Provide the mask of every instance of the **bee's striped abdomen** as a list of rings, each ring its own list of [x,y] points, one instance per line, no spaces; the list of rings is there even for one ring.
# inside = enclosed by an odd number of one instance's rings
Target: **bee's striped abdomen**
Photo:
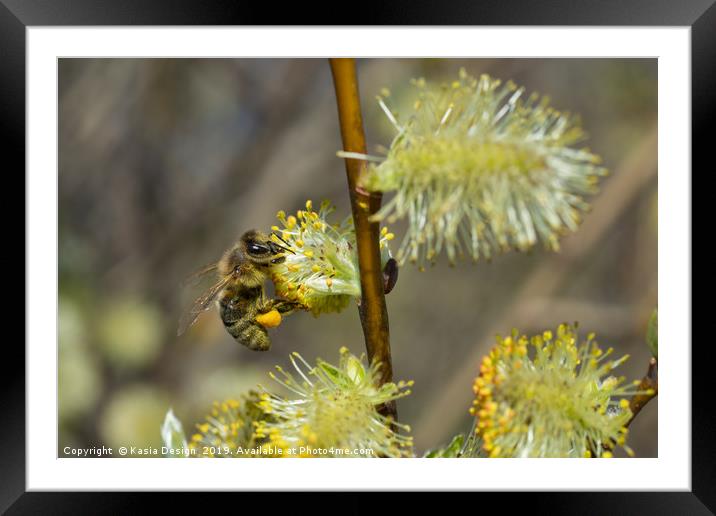
[[[243,289],[236,291],[228,290],[219,300],[220,315],[228,333],[244,346],[256,351],[264,351],[270,348],[271,343],[266,329],[255,321],[257,314],[256,303],[262,294],[262,287]]]
[[[257,351],[269,350],[271,343],[267,331],[264,327],[255,322],[252,318],[244,317],[230,325],[225,324],[227,330],[237,341],[251,349]]]

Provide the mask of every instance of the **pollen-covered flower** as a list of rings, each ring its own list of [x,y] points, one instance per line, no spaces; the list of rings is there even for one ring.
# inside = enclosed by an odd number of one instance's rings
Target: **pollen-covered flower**
[[[477,80],[461,69],[458,80],[448,85],[430,85],[423,79],[413,81],[417,94],[412,115],[403,123],[385,103],[386,91],[378,102],[397,132],[385,159],[359,155],[351,156],[381,162],[370,166],[361,184],[367,190],[396,193],[374,217],[390,223],[407,216],[410,226],[397,254],[398,262],[432,262],[444,248],[452,264],[458,257],[489,258],[497,252],[529,249],[539,241],[552,251],[559,248],[558,238],[566,231],[575,231],[588,205],[582,197],[596,192],[599,178],[606,174],[599,157],[588,150],[575,146],[586,139],[578,118],[550,107],[548,98],[533,94],[524,99],[524,89],[483,75]]]
[[[275,242],[282,245],[287,244],[293,253],[285,253],[286,259],[283,263],[272,266],[272,277],[277,295],[287,300],[299,302],[316,315],[327,312],[340,312],[347,306],[352,298],[360,298],[361,292],[354,224],[350,217],[337,224],[330,224],[326,219],[334,209],[327,200],[323,202],[318,211],[314,211],[312,202],[308,200],[305,210],[300,210],[294,215],[287,216],[282,210],[276,214],[283,227],[273,226]],[[394,236],[384,227],[381,232],[380,246],[383,266],[390,257],[388,242]],[[277,233],[283,240],[276,237]]]
[[[214,402],[211,412],[202,423],[196,424],[196,433],[191,436],[188,449],[192,450],[191,457],[219,457],[246,458],[264,454],[255,452],[263,445],[263,441],[257,438],[254,432],[257,422],[263,419],[267,416],[259,407],[260,398],[258,392],[252,391],[247,394],[236,399],[231,399],[221,402]]]
[[[319,359],[313,368],[296,352],[290,358],[299,378],[277,366],[280,377],[271,373],[271,377],[295,395],[290,400],[265,391],[260,404],[268,417],[257,425],[256,435],[283,449],[299,450],[304,456],[379,457],[400,457],[412,455],[412,438],[402,433],[410,430],[408,426],[397,423],[379,413],[377,409],[380,405],[407,395],[412,382],[387,383],[377,388],[379,365],[364,366],[362,359],[350,354],[346,348],[341,348],[339,365],[335,366]]]
[[[615,446],[621,446],[632,456],[632,451],[625,443],[627,432],[626,424],[632,416],[626,396],[636,394],[639,381],[624,385],[624,377],[611,376],[611,372],[628,359],[628,355],[616,360],[609,358],[613,352],[612,347],[603,353],[591,333],[581,345],[574,327],[563,324],[556,330],[556,337],[550,330],[529,339],[515,330],[506,338],[498,338],[498,343],[483,360],[473,387],[476,397],[470,412],[476,417],[476,432],[482,443],[483,450],[491,457],[589,457],[595,454],[599,457],[610,457]]]

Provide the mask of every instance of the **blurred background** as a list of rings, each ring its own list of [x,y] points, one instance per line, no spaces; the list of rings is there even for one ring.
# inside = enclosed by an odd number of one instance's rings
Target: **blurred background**
[[[189,435],[214,401],[234,397],[258,384],[274,387],[266,374],[276,364],[287,365],[289,352],[299,351],[310,363],[317,357],[336,362],[341,345],[360,355],[365,350],[356,308],[318,318],[302,313],[289,317],[272,334],[272,350],[259,354],[241,346],[226,333],[216,311],[207,313],[185,336],[175,337],[179,314],[200,291],[182,290],[182,280],[203,265],[216,260],[247,228],[270,229],[278,210],[296,211],[308,200],[330,199],[337,207],[336,220],[349,213],[344,164],[334,153],[342,147],[328,61],[321,59],[60,59],[59,76],[59,451],[66,446],[161,446],[160,424],[171,406]],[[578,320],[583,333],[596,332],[599,343],[631,358],[620,370],[629,380],[643,377],[649,355],[644,339],[648,317],[657,303],[657,61],[625,59],[409,59],[358,60],[364,120],[371,153],[390,143],[394,132],[374,99],[383,87],[391,89],[392,103],[410,105],[409,78],[422,76],[431,81],[451,81],[462,65],[473,75],[487,73],[550,96],[556,108],[581,114],[591,147],[611,171],[578,233],[566,237],[558,255],[538,248],[529,254],[509,253],[486,262],[448,267],[445,260],[423,273],[408,265],[402,267],[397,285],[388,298],[395,379],[415,379],[414,394],[398,402],[399,418],[412,426],[417,454],[447,441],[453,434],[470,429],[471,386],[481,357],[493,346],[495,333],[507,334],[513,327],[530,334]],[[632,424],[629,443],[640,458],[657,456],[657,399],[646,407]],[[402,224],[390,226],[400,239]]]

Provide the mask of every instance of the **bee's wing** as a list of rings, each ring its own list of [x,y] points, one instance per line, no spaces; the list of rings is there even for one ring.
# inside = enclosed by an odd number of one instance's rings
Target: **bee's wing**
[[[196,283],[203,277],[209,273],[217,271],[218,263],[211,263],[199,269],[189,276],[182,282],[182,286],[186,286],[191,285]]]
[[[177,334],[179,336],[183,334],[188,328],[192,326],[197,319],[202,313],[211,308],[211,303],[215,300],[216,296],[220,293],[229,281],[232,276],[227,276],[208,289],[199,297],[195,300],[191,308],[182,314],[179,323]]]

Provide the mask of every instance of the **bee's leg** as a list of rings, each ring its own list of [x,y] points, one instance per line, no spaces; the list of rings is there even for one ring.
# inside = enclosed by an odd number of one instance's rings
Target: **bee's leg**
[[[271,310],[275,310],[284,316],[304,307],[300,303],[296,302],[279,299],[269,299],[263,303],[259,309],[259,312],[264,313],[270,312]]]
[[[283,300],[274,300],[275,302],[274,308],[283,315],[287,315],[292,313],[295,311],[303,308],[303,305],[301,303]]]

